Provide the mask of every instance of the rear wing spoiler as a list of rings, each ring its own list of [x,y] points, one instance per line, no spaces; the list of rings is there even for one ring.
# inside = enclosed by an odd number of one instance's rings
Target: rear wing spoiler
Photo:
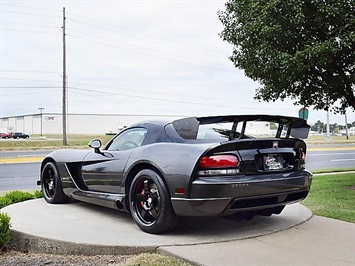
[[[239,123],[242,123],[242,129],[239,135],[239,138],[243,138],[246,136],[245,133],[246,126],[248,122],[270,122],[277,123],[278,126],[275,137],[278,138],[283,137],[288,138],[292,137],[295,138],[306,139],[309,133],[310,127],[304,119],[294,117],[271,115],[234,115],[230,116],[221,116],[199,117],[192,117],[176,120],[172,123],[175,128],[183,138],[188,139],[195,139],[198,131],[199,125],[218,123],[223,123],[230,122],[234,124],[230,132],[230,140],[234,138],[237,127]],[[283,136],[282,135],[283,131],[287,133]]]

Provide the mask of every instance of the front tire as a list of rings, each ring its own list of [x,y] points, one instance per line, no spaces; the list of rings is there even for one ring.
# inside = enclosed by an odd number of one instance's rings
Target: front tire
[[[140,171],[134,178],[131,184],[129,192],[129,200],[131,216],[141,230],[148,233],[156,234],[169,231],[176,227],[179,219],[175,214],[172,207],[168,190],[161,176],[151,169],[146,169]]]
[[[56,166],[54,162],[47,162],[44,167],[41,174],[41,188],[44,198],[47,202],[51,204],[55,204],[66,203],[70,201],[70,198],[64,194],[62,187],[62,185],[59,173]]]

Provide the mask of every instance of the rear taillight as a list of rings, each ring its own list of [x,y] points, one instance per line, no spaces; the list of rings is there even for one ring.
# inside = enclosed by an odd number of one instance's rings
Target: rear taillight
[[[302,149],[300,152],[300,160],[303,162],[307,161],[306,160],[306,156],[305,151],[304,153]]]
[[[229,175],[231,175],[238,174],[240,171],[238,167],[239,165],[239,161],[237,157],[233,155],[214,155],[210,156],[206,156],[201,158],[199,164],[199,168],[198,175],[203,176]]]
[[[305,166],[306,158],[306,154],[301,148],[300,150],[300,154],[299,152],[300,159],[299,157],[300,163],[300,168],[304,168]]]

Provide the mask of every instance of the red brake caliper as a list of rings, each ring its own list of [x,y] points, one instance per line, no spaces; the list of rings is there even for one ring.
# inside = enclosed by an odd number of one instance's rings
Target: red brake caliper
[[[141,194],[143,197],[144,199],[144,193],[145,195],[144,189],[144,187],[141,192]],[[144,204],[143,199],[140,203],[142,208],[144,208]]]

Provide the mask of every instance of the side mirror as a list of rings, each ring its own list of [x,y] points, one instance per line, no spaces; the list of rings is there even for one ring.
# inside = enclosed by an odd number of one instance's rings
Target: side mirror
[[[100,149],[102,145],[101,141],[98,139],[93,139],[95,140],[91,140],[88,145],[91,148],[93,148],[95,153],[102,154],[100,150]]]

